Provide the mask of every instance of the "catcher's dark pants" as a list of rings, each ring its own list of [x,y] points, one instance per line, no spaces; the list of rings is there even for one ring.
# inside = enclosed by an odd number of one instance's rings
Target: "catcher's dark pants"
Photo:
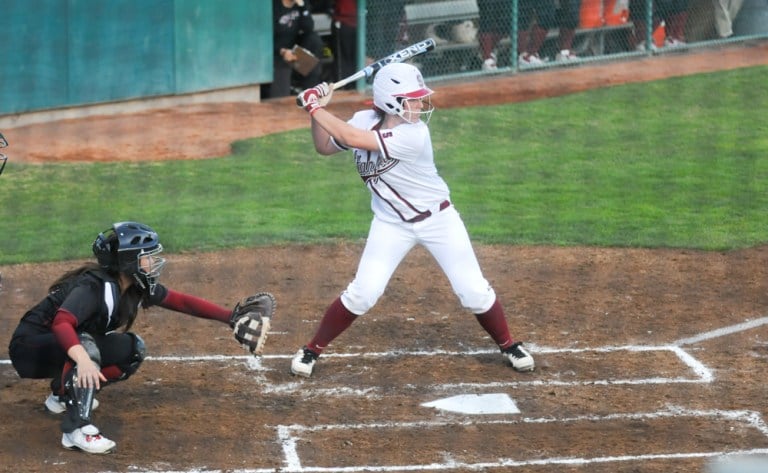
[[[69,359],[65,352],[58,343],[53,333],[29,335],[16,335],[9,344],[9,354],[13,367],[21,378],[40,379],[52,378],[51,387],[53,392],[58,393],[60,389],[62,372],[65,364]],[[101,368],[113,368],[103,370],[109,382],[113,382],[125,379],[123,367],[130,365],[134,358],[134,337],[129,333],[120,333],[112,332],[105,335],[96,335],[94,338],[101,354]]]

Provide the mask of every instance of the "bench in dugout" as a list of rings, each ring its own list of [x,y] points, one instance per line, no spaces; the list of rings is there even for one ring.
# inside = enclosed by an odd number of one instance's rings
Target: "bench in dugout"
[[[446,0],[432,1],[425,0],[408,4],[404,7],[409,39],[413,42],[429,37],[435,38],[438,43],[434,60],[439,61],[457,62],[454,72],[480,68],[479,46],[476,35],[479,12],[476,0]],[[626,51],[626,33],[633,25],[628,21],[627,8],[628,0],[582,0],[581,23],[577,30],[574,45],[574,52],[581,57],[609,54]],[[548,33],[546,42],[541,55],[553,57],[557,52],[556,43],[559,33],[559,29],[551,29]],[[508,52],[511,45],[510,38],[506,37],[497,45],[498,49]],[[504,55],[500,50],[500,59]]]

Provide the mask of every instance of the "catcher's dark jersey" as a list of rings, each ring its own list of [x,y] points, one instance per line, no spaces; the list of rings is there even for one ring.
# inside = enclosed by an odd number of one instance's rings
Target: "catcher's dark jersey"
[[[76,332],[87,332],[93,335],[102,335],[118,328],[120,323],[117,313],[121,297],[118,281],[102,271],[87,271],[56,287],[46,297],[23,316],[15,332],[13,337],[47,333],[51,332],[51,325],[58,309],[63,308],[75,316],[77,320]],[[153,294],[146,303],[149,305],[158,305],[166,298],[168,290],[158,283]]]

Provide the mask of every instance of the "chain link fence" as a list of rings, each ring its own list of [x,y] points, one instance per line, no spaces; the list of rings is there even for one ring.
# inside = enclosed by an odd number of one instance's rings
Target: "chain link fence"
[[[339,22],[334,20],[334,2],[326,2],[315,10],[318,18],[326,16],[327,29],[319,29],[327,43],[327,63],[334,65],[325,73],[327,81],[345,77],[341,71],[357,70],[367,62],[383,57],[408,45],[430,37],[437,41],[436,50],[415,60],[429,79],[446,79],[469,75],[518,72],[534,69],[560,67],[624,56],[662,54],[730,42],[738,42],[768,37],[768,0],[357,0],[358,25],[354,36],[348,34],[347,41],[355,37],[357,52],[364,44],[364,54],[357,54],[346,62],[354,60],[353,67],[340,67],[338,28]]]

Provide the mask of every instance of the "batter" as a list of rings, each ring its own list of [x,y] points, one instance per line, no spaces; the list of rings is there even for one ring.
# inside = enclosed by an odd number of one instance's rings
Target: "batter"
[[[352,150],[358,172],[371,194],[372,221],[364,250],[353,280],[328,308],[314,336],[292,359],[291,373],[310,378],[318,358],[325,348],[360,316],[372,308],[383,293],[394,271],[409,251],[418,244],[426,248],[435,259],[447,277],[462,306],[474,313],[479,323],[499,347],[505,360],[517,371],[532,371],[535,365],[532,357],[522,344],[511,337],[503,309],[492,287],[483,275],[463,221],[451,202],[449,188],[436,170],[428,122],[434,109],[429,98],[434,92],[426,86],[419,70],[413,64],[393,63],[383,67],[375,77],[373,84],[373,109],[357,112],[347,123],[325,109],[333,91],[326,82],[299,93],[298,101],[310,115],[313,140],[317,152],[322,155],[331,155],[344,151]]]

